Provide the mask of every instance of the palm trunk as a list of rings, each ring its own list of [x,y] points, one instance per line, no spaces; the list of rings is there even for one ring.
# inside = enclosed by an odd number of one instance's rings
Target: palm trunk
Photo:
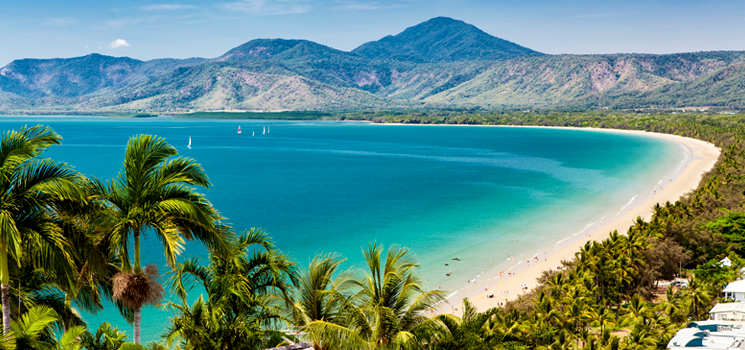
[[[72,308],[71,303],[71,299],[69,295],[69,293],[65,293],[65,305],[66,309],[71,311]],[[64,321],[63,319],[63,335],[66,331],[67,333],[68,326],[67,321]]]
[[[134,343],[136,344],[140,344],[141,342],[141,308],[137,307],[134,311],[134,329],[133,333]]]
[[[134,311],[134,325],[133,338],[135,344],[140,344],[141,326],[141,307],[138,306]],[[135,257],[134,268],[135,272],[141,272],[140,253],[140,239],[139,230],[135,230],[134,235],[134,251]]]
[[[134,261],[134,271],[136,272],[140,272],[141,270],[140,255],[140,237],[139,230],[135,230],[134,235]]]
[[[10,296],[9,273],[8,261],[6,244],[0,244],[0,272],[1,276],[0,279],[2,294],[3,325],[3,334],[8,335],[11,331],[10,304]]]

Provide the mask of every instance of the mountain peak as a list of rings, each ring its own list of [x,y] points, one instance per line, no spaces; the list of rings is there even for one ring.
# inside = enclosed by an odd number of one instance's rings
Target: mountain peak
[[[342,51],[310,41],[306,40],[268,39],[255,39],[232,49],[216,59],[216,61],[238,61],[263,59],[286,60],[303,60],[316,59],[336,55],[351,55],[350,53]]]
[[[501,60],[524,56],[536,56],[544,54],[490,35],[472,25],[462,21],[446,17],[437,17],[406,29],[402,32],[394,36],[387,36],[377,41],[366,43],[355,49],[351,52],[373,59],[421,62],[446,62],[484,60]]]

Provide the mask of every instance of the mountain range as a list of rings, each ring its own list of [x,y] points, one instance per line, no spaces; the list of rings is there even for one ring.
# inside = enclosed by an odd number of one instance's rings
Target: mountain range
[[[19,59],[0,69],[0,111],[140,111],[163,112],[233,110],[355,110],[390,108],[444,108],[457,107],[508,108],[642,108],[712,106],[733,109],[745,109],[745,52],[705,52],[669,54],[548,55],[490,35],[465,22],[439,16],[407,29],[397,35],[366,43],[349,52],[336,49],[306,40],[256,39],[230,50],[218,58],[160,59],[147,61],[96,54],[66,59]]]

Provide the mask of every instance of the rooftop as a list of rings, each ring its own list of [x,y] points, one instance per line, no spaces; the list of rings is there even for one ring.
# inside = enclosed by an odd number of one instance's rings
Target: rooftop
[[[666,348],[675,350],[696,347],[694,348],[717,349],[745,349],[745,329],[738,327],[732,327],[724,321],[697,321],[689,324],[688,328],[680,329],[668,344]]]
[[[737,302],[730,303],[718,303],[710,310],[709,314],[718,313],[725,313],[730,312],[745,313],[745,303]]]
[[[739,293],[745,293],[745,280],[740,280],[729,283],[722,292]]]

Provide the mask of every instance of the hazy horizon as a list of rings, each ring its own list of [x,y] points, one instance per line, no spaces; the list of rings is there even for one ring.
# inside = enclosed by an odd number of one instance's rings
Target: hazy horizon
[[[693,1],[682,1],[672,4],[665,1],[632,1],[621,3],[597,3],[586,1],[555,3],[544,1],[513,3],[503,1],[453,0],[424,1],[420,0],[227,0],[220,2],[197,0],[155,4],[137,0],[124,4],[112,1],[73,1],[62,3],[47,1],[31,1],[6,4],[0,16],[0,31],[10,34],[0,36],[0,68],[17,59],[30,58],[65,58],[97,53],[113,56],[126,56],[142,60],[162,58],[216,57],[237,46],[254,39],[265,38],[306,39],[347,52],[364,43],[400,33],[406,28],[440,15],[465,21],[492,35],[547,54],[671,53],[705,51],[745,51],[745,37],[733,34],[745,32],[745,24],[740,20],[745,14],[745,3],[728,0],[716,0],[703,4]]]

